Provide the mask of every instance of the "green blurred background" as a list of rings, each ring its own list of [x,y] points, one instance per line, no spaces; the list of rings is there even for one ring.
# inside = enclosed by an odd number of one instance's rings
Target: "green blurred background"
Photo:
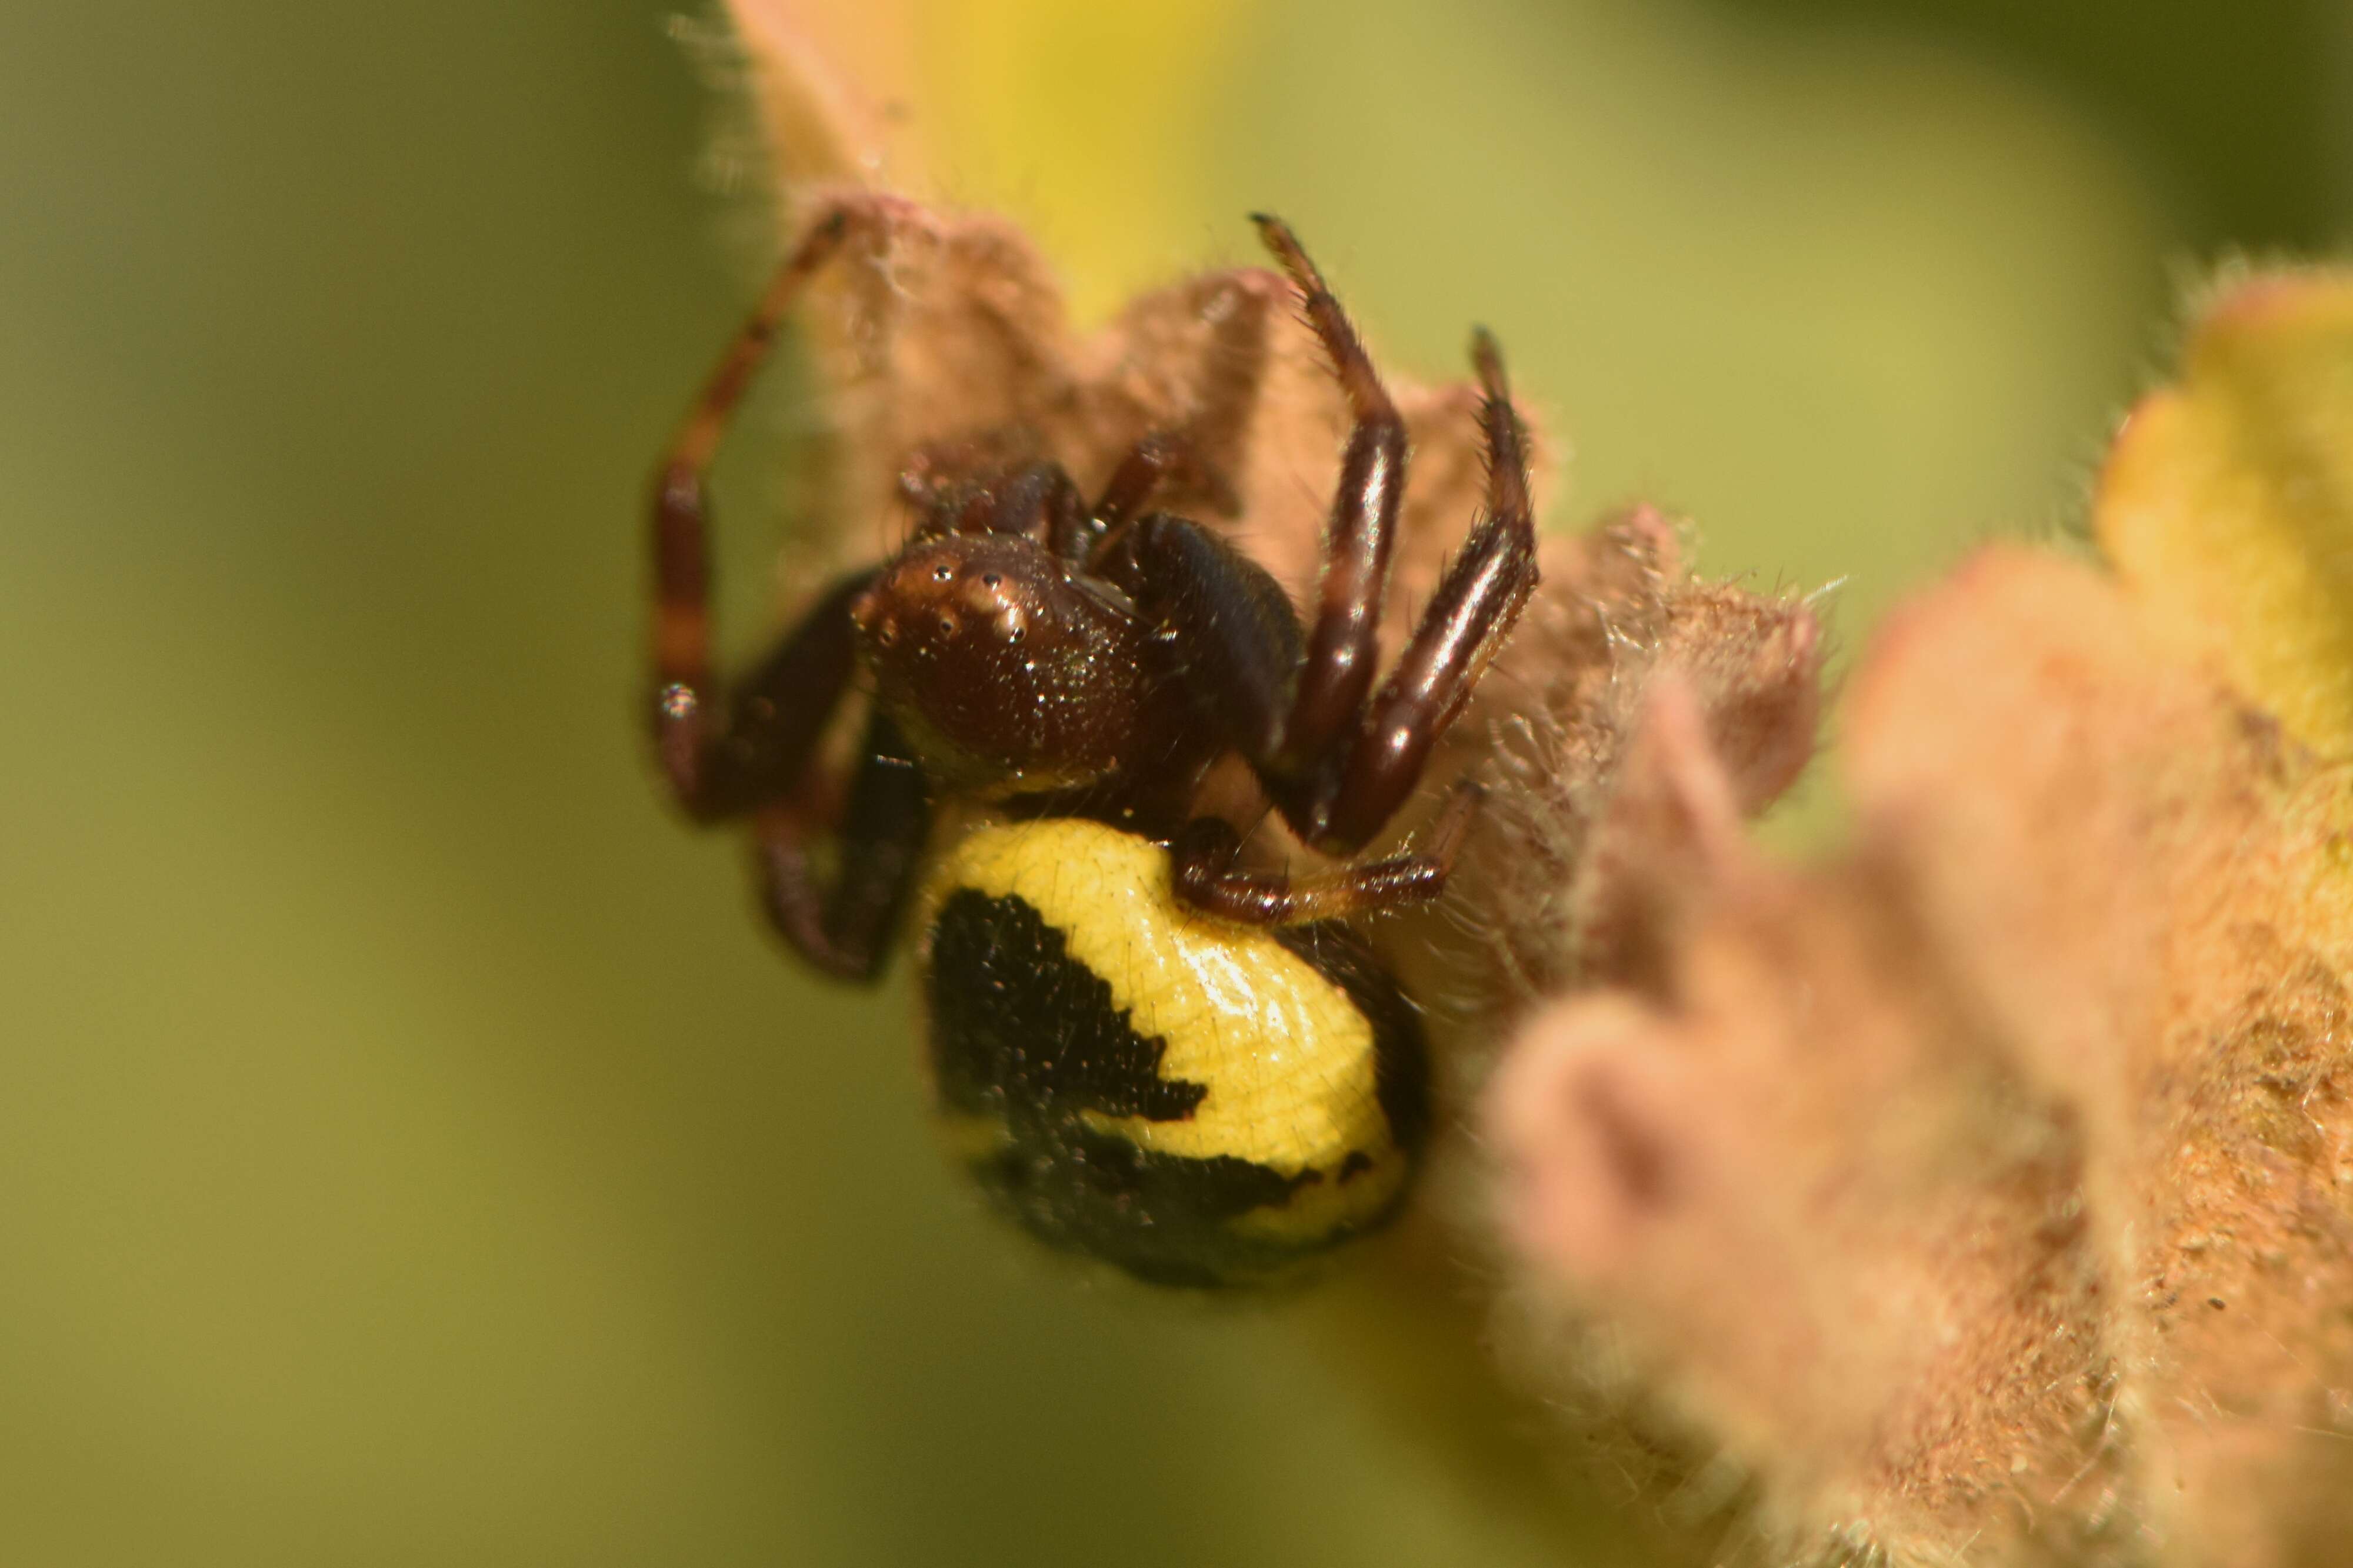
[[[742,214],[695,184],[712,111],[656,2],[565,0],[375,6],[92,2],[17,11],[0,55],[0,666],[5,1045],[0,1047],[0,1562],[10,1563],[1527,1563],[1548,1547],[1358,1399],[1346,1359],[1310,1354],[1283,1309],[1209,1310],[1071,1279],[1001,1237],[947,1180],[920,1123],[900,1001],[813,984],[753,924],[734,846],[686,836],[657,804],[637,742],[638,506],[649,458],[745,297]],[[1475,0],[1448,7],[1303,0],[1236,8],[1175,151],[1130,180],[1196,238],[1154,269],[1244,255],[1243,209],[1275,206],[1302,226],[1395,365],[1451,372],[1468,319],[1492,321],[1576,458],[1556,521],[1641,493],[1701,519],[1707,567],[1793,586],[1847,579],[1830,613],[1850,647],[1891,596],[1978,538],[2066,520],[2115,414],[2161,360],[2176,287],[2212,258],[2340,245],[2353,216],[2353,24],[2335,0],[2159,5],[2021,0]],[[1032,29],[960,85],[1083,139],[1154,67],[1083,18],[1039,27],[984,5],[966,26]],[[754,561],[777,521],[739,458],[731,557]]]

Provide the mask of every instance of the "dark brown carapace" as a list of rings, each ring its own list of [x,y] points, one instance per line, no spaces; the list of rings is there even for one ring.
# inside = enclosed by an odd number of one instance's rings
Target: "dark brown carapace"
[[[1198,744],[1194,730],[1149,700],[1166,678],[1147,631],[1129,599],[1021,532],[945,533],[916,543],[880,575],[850,608],[860,647],[879,695],[943,788],[997,800],[1082,789],[1109,778],[1167,777]],[[1039,468],[1026,476],[1059,482],[1051,493],[1075,506],[1077,499],[1059,468]],[[1005,488],[1004,498],[1018,502],[1040,487],[1020,482]]]
[[[1407,459],[1404,426],[1348,320],[1285,225],[1260,216],[1260,234],[1295,285],[1353,413],[1314,605],[1304,621],[1272,577],[1210,528],[1148,505],[1186,457],[1177,431],[1139,444],[1091,499],[1053,462],[1010,464],[962,482],[937,481],[912,457],[905,489],[922,515],[899,555],[835,584],[772,653],[723,695],[711,670],[703,476],[733,407],[807,280],[837,252],[861,209],[846,204],[814,222],[712,376],[661,465],[654,511],[653,731],[670,790],[696,821],[751,821],[770,916],[795,947],[828,972],[860,979],[878,973],[916,874],[933,805],[944,795],[987,802],[1006,816],[1091,817],[1168,846],[1178,898],[1231,921],[1288,926],[1435,897],[1469,810],[1465,795],[1445,814],[1429,848],[1299,879],[1241,868],[1236,828],[1194,809],[1203,775],[1223,756],[1238,753],[1301,840],[1343,860],[1365,849],[1419,786],[1427,757],[1511,629],[1536,581],[1524,438],[1494,343],[1482,331],[1472,340],[1489,465],[1486,507],[1377,689],[1377,633]],[[874,699],[858,760],[847,779],[827,778],[819,742],[863,671]]]

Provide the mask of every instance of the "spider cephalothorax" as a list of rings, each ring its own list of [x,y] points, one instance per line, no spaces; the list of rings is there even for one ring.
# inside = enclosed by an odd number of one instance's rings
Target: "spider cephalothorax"
[[[952,533],[917,541],[871,584],[849,611],[879,702],[896,719],[941,786],[984,798],[1024,796],[1085,786],[1107,778],[1134,779],[1200,763],[1208,738],[1150,697],[1166,679],[1148,630],[1124,595],[1023,534]]]
[[[1275,580],[1218,531],[1148,504],[1187,461],[1182,431],[1139,442],[1092,500],[1052,460],[1006,462],[945,480],[915,454],[903,487],[921,516],[901,552],[829,588],[714,717],[702,479],[730,412],[801,287],[839,248],[860,209],[845,205],[815,222],[713,377],[663,464],[655,502],[655,739],[671,792],[696,820],[749,819],[771,919],[806,958],[848,979],[876,975],[919,883],[918,942],[936,1109],[981,1186],[1034,1234],[1160,1281],[1213,1285],[1257,1279],[1380,1223],[1402,1198],[1429,1121],[1427,1062],[1417,1017],[1345,920],[1437,896],[1472,805],[1458,793],[1423,851],[1356,860],[1419,785],[1426,759],[1504,641],[1536,581],[1524,440],[1492,339],[1473,338],[1489,460],[1487,506],[1377,689],[1378,627],[1406,465],[1405,427],[1348,321],[1285,226],[1256,219],[1329,357],[1352,416],[1314,606],[1305,623]],[[1242,866],[1239,831],[1198,807],[1205,774],[1238,755],[1291,829],[1340,866],[1303,879]],[[860,754],[845,779],[830,777],[821,742],[862,674],[872,697]],[[1003,819],[943,849],[924,885],[933,805],[952,796]]]

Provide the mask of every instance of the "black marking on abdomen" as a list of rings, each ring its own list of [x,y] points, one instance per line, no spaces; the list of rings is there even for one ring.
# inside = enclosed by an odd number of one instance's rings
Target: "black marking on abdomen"
[[[1050,1244],[1103,1259],[1154,1283],[1213,1288],[1256,1276],[1355,1234],[1356,1226],[1298,1240],[1268,1240],[1235,1234],[1229,1223],[1255,1210],[1282,1206],[1301,1185],[1324,1178],[1313,1168],[1293,1176],[1237,1153],[1192,1158],[1154,1152],[1090,1123],[1083,1112],[1159,1121],[1188,1120],[1210,1087],[1159,1076],[1167,1042],[1138,1035],[1104,979],[1069,954],[1066,937],[1018,896],[993,897],[965,887],[944,899],[932,928],[926,988],[933,1066],[944,1108],[997,1121],[1006,1141],[970,1167],[983,1189],[1025,1227]]]
[[[1125,1139],[1072,1124],[1017,1130],[1010,1144],[971,1168],[982,1188],[1029,1230],[1051,1245],[1102,1259],[1153,1283],[1214,1289],[1269,1269],[1334,1238],[1318,1238],[1300,1247],[1275,1247],[1235,1235],[1228,1223],[1254,1210],[1283,1205],[1298,1186],[1316,1177],[1312,1170],[1293,1179],[1264,1165],[1232,1157],[1191,1158],[1145,1151]]]
[[[929,982],[933,1054],[944,1100],[955,1110],[1007,1115],[1067,1117],[1082,1110],[1162,1121],[1189,1119],[1208,1091],[1207,1086],[1159,1077],[1166,1040],[1138,1037],[1103,978],[1068,954],[1065,936],[1018,897],[994,898],[965,888],[945,900],[933,927]]]

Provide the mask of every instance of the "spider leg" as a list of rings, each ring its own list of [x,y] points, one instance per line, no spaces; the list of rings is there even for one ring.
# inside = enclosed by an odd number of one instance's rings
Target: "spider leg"
[[[880,711],[871,718],[841,819],[829,826],[792,800],[762,811],[754,828],[764,910],[774,927],[808,961],[837,978],[863,982],[878,975],[909,894],[930,824],[928,794],[922,772],[894,723]],[[832,838],[839,864],[829,889],[813,870],[810,849],[820,835]]]
[[[705,821],[743,808],[717,758],[712,712],[720,692],[711,659],[710,568],[705,484],[708,468],[740,397],[773,347],[783,319],[812,275],[837,253],[848,231],[850,213],[839,206],[818,220],[785,261],[746,321],[731,342],[668,448],[658,470],[652,510],[653,619],[650,655],[653,678],[649,713],[657,751],[672,794],[690,815]],[[770,661],[771,669],[798,647],[804,686],[826,693],[799,750],[805,753],[848,678],[854,653],[846,606],[853,587],[846,584],[836,588]],[[740,700],[733,719],[750,718]]]
[[[1352,848],[1370,841],[1417,787],[1431,748],[1456,716],[1505,639],[1538,582],[1524,433],[1512,405],[1499,348],[1482,328],[1472,336],[1472,358],[1485,393],[1482,412],[1488,458],[1487,509],[1432,596],[1390,676],[1373,700],[1340,773],[1325,826],[1328,843]]]
[[[691,818],[704,825],[735,818],[795,791],[812,766],[820,742],[850,687],[857,668],[856,636],[849,607],[879,574],[871,569],[850,574],[834,584],[775,648],[728,690],[708,672],[695,682],[673,681],[658,688],[654,703],[657,750],[671,795]],[[725,719],[714,727],[712,710],[723,698]]]
[[[1208,719],[1249,761],[1277,808],[1302,837],[1319,849],[1352,852],[1363,840],[1341,844],[1330,831],[1330,815],[1377,672],[1379,621],[1405,471],[1405,427],[1353,327],[1293,232],[1277,218],[1257,215],[1261,236],[1299,289],[1307,320],[1329,355],[1354,418],[1326,529],[1324,562],[1314,619],[1303,634],[1284,595],[1265,573],[1207,530],[1164,513],[1109,529],[1090,555],[1090,568],[1119,584],[1158,625],[1182,661],[1182,678]],[[1106,494],[1114,507],[1145,492],[1167,460],[1146,445],[1122,465]]]
[[[1481,414],[1489,458],[1485,513],[1442,578],[1389,677],[1354,721],[1311,766],[1293,763],[1299,699],[1284,700],[1293,677],[1303,690],[1314,669],[1314,644],[1301,654],[1299,635],[1268,574],[1200,526],[1160,513],[1142,518],[1119,540],[1103,568],[1157,623],[1181,659],[1181,677],[1209,721],[1249,760],[1276,806],[1305,840],[1328,854],[1351,855],[1374,839],[1418,786],[1430,751],[1457,715],[1510,631],[1537,582],[1525,439],[1494,341],[1483,330],[1473,336],[1472,357],[1486,394]]]
[[[1406,468],[1406,427],[1351,323],[1290,228],[1271,216],[1253,215],[1262,238],[1302,292],[1304,313],[1329,356],[1354,417],[1327,524],[1324,560],[1315,610],[1278,744],[1264,764],[1279,807],[1310,842],[1325,848],[1331,762],[1351,743],[1376,673],[1378,626]]]
[[[1300,879],[1282,872],[1251,872],[1236,868],[1242,840],[1232,826],[1219,818],[1201,817],[1188,823],[1170,847],[1175,887],[1187,903],[1229,920],[1248,924],[1287,925],[1343,918],[1435,900],[1442,892],[1480,795],[1475,785],[1459,785],[1430,832],[1427,847]]]
[[[1066,472],[1055,462],[1039,461],[1026,464],[1005,478],[974,490],[960,508],[949,531],[965,534],[997,533],[1025,536],[1049,545],[1055,537],[1071,535],[1085,520],[1085,502]]]
[[[1419,784],[1430,754],[1500,648],[1537,582],[1525,448],[1497,345],[1482,329],[1473,336],[1472,359],[1485,394],[1481,416],[1489,462],[1485,513],[1440,584],[1389,678],[1372,694],[1379,616],[1404,467],[1403,426],[1339,305],[1290,231],[1274,218],[1258,218],[1262,236],[1301,290],[1309,321],[1324,344],[1356,417],[1327,527],[1325,562],[1314,619],[1303,635],[1271,578],[1213,534],[1184,520],[1155,513],[1106,535],[1089,563],[1128,592],[1176,657],[1178,677],[1207,720],[1249,761],[1276,808],[1308,844],[1328,854],[1353,855],[1376,837]],[[1465,795],[1449,808],[1437,853],[1407,854],[1303,881],[1233,869],[1240,841],[1229,826],[1205,818],[1188,824],[1171,847],[1178,889],[1190,903],[1240,920],[1281,923],[1435,898],[1471,806]]]
[[[1126,531],[1163,481],[1177,477],[1205,490],[1215,510],[1228,516],[1239,510],[1239,500],[1222,476],[1207,468],[1189,441],[1177,432],[1163,430],[1148,435],[1131,448],[1113,471],[1095,504],[1078,530],[1049,536],[1048,546],[1065,560],[1088,563],[1092,572],[1097,558],[1110,555],[1118,549]]]
[[[651,538],[654,592],[650,717],[655,747],[669,791],[687,816],[703,825],[754,814],[765,908],[779,931],[817,966],[847,978],[868,978],[877,973],[913,879],[929,818],[923,777],[893,724],[879,713],[869,721],[861,759],[839,812],[819,803],[834,795],[818,763],[818,749],[853,681],[859,660],[850,607],[879,574],[874,568],[849,574],[831,585],[775,649],[729,690],[712,670],[705,477],[734,407],[772,346],[785,314],[812,274],[839,250],[853,214],[839,206],[818,219],[790,255],[719,363],[664,456],[655,489]],[[820,836],[832,840],[838,864],[829,879],[816,875],[808,851]]]
[[[1144,504],[1179,460],[1170,438],[1156,433],[1143,439],[1126,454],[1112,474],[1090,514],[1080,519],[1078,527],[1049,535],[1049,548],[1062,560],[1090,563],[1117,549]]]
[[[1103,574],[1134,598],[1161,631],[1164,643],[1179,661],[1176,678],[1199,712],[1259,773],[1280,810],[1283,797],[1265,767],[1286,716],[1288,686],[1299,665],[1303,635],[1288,598],[1271,576],[1219,535],[1185,519],[1156,512],[1137,520],[1103,563]],[[1440,893],[1476,800],[1465,785],[1450,804],[1434,829],[1428,847],[1304,878],[1237,868],[1241,837],[1225,820],[1205,816],[1188,820],[1174,837],[1170,851],[1175,887],[1185,902],[1224,918],[1247,923],[1282,925],[1339,918],[1435,900]]]

